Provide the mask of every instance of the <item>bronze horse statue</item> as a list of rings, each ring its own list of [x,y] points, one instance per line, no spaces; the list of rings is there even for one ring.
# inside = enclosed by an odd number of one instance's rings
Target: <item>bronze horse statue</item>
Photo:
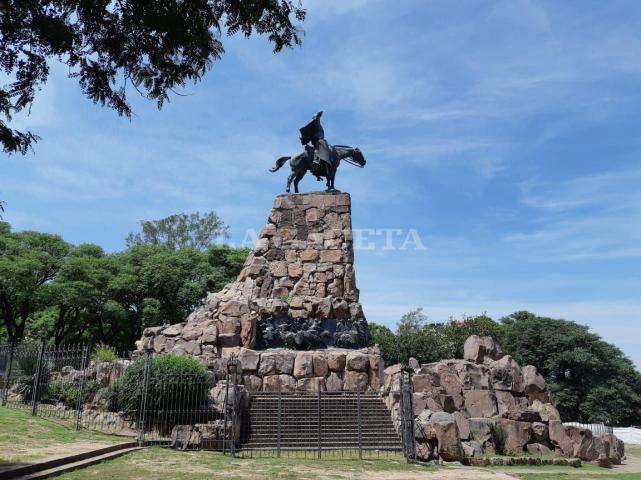
[[[314,149],[308,145],[303,151],[291,156],[284,156],[279,158],[274,166],[269,170],[272,172],[279,170],[288,160],[291,168],[291,173],[288,178],[286,192],[290,194],[291,184],[293,181],[295,193],[299,193],[298,184],[308,171],[315,175],[319,181],[322,177],[326,178],[326,184],[328,192],[336,191],[334,185],[335,175],[341,160],[361,168],[365,167],[366,161],[361,151],[357,148],[341,145],[335,145],[330,147],[331,157],[330,162],[314,162]]]

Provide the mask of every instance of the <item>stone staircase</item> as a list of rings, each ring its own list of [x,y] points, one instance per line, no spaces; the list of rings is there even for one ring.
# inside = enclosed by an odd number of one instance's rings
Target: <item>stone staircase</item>
[[[359,445],[359,429],[358,398],[357,394],[344,392],[336,394],[323,393],[320,398],[315,394],[281,394],[280,449],[285,450],[304,450],[319,449],[319,431],[322,450],[339,449],[357,449]],[[241,436],[241,449],[274,450],[278,445],[279,402],[277,393],[252,394],[250,408],[245,416]],[[360,398],[360,411],[361,427],[360,444],[364,450],[379,450],[398,451],[402,450],[400,439],[394,428],[390,415],[381,398],[377,393],[361,393]],[[320,423],[319,420],[319,402],[320,404]]]

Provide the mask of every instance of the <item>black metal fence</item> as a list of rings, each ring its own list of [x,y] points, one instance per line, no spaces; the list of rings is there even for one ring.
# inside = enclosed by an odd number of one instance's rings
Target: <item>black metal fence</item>
[[[135,438],[141,444],[156,444],[171,445],[180,449],[213,449],[234,452],[240,429],[237,419],[240,399],[234,362],[230,362],[230,381],[225,381],[224,395],[220,404],[212,400],[210,392],[215,386],[214,378],[200,375],[183,375],[152,372],[152,351],[138,361],[143,362],[141,381],[132,385],[130,381],[125,391],[117,379],[132,361],[128,358],[116,358],[110,362],[91,362],[91,348],[85,345],[52,346],[41,344],[0,345],[0,390],[2,406],[29,410],[31,414],[57,420],[76,430],[86,429]]]
[[[310,384],[311,392],[288,391],[279,384],[276,392],[247,393],[240,386],[234,356],[228,363],[227,379],[219,382],[196,375],[162,375],[152,372],[153,353],[149,351],[137,362],[143,362],[141,380],[123,392],[118,381],[113,382],[132,362],[130,358],[118,358],[109,363],[92,362],[92,348],[85,345],[50,346],[43,344],[0,345],[1,400],[4,407],[28,409],[32,414],[60,421],[75,430],[85,429],[134,438],[141,444],[160,444],[182,449],[212,449],[226,451],[248,457],[260,456],[314,458],[401,458],[413,449],[413,435],[405,430],[413,425],[411,398],[411,379],[407,392],[403,397],[406,412],[403,433],[400,437],[380,394],[372,392],[324,392]]]
[[[314,391],[303,392],[287,390],[278,384],[275,392],[252,393],[249,400],[248,414],[243,417],[240,455],[247,457],[340,458],[404,458],[401,443],[388,410],[379,394],[374,392],[325,392],[317,385]]]

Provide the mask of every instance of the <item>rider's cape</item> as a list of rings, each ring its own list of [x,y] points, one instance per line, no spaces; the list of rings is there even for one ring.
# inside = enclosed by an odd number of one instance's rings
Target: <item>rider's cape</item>
[[[313,141],[316,134],[317,125],[316,124],[316,120],[313,120],[303,127],[299,129],[301,136],[300,134],[301,145],[305,145]]]

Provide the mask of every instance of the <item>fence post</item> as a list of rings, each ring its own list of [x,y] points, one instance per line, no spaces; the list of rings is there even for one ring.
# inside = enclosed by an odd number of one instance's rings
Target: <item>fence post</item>
[[[322,457],[322,421],[321,398],[321,385],[320,380],[318,380],[317,387],[317,398],[318,430],[318,458],[321,459]]]
[[[232,416],[231,437],[231,444],[230,449],[233,458],[236,454],[235,435],[236,431],[236,427],[237,409],[239,405],[239,397],[237,385],[237,368],[238,364],[236,356],[232,354],[228,363],[230,370],[233,375],[233,381],[232,385],[233,391]]]
[[[7,368],[6,375],[5,386],[3,394],[2,402],[2,406],[6,406],[9,388],[10,388],[10,383],[12,371],[14,354],[16,345],[15,339],[10,345],[9,350],[9,355]]]
[[[278,400],[277,423],[277,458],[280,458],[281,454],[281,433],[282,411],[282,391],[280,377],[278,377]]]
[[[228,370],[225,381],[225,393],[223,409],[224,415],[223,443],[223,455],[226,455],[226,450],[228,435],[227,429],[228,421],[228,410],[229,388],[229,378],[230,376]]]
[[[151,348],[146,349],[145,366],[143,376],[143,380],[139,413],[139,423],[138,427],[139,429],[138,442],[139,446],[143,446],[145,441],[145,432],[148,389],[150,377],[153,349]]]
[[[416,450],[414,428],[412,376],[413,370],[407,367],[402,367],[400,374],[400,400],[402,439],[404,456],[408,462],[412,459],[416,462]]]
[[[82,351],[81,367],[82,375],[81,380],[80,393],[77,400],[76,407],[76,425],[75,427],[76,431],[79,431],[81,427],[83,408],[84,410],[84,399],[86,384],[86,379],[88,363],[88,355],[89,349],[88,345],[84,345]]]
[[[358,434],[358,439],[359,459],[362,460],[362,427],[361,404],[361,392],[360,387],[357,391],[357,412]]]
[[[46,344],[44,340],[42,340],[38,358],[37,362],[36,371],[34,375],[34,381],[32,395],[32,416],[35,416],[37,413],[37,407],[38,403],[37,400],[39,392],[39,388],[41,377],[41,372],[43,364],[43,359],[46,347]]]

